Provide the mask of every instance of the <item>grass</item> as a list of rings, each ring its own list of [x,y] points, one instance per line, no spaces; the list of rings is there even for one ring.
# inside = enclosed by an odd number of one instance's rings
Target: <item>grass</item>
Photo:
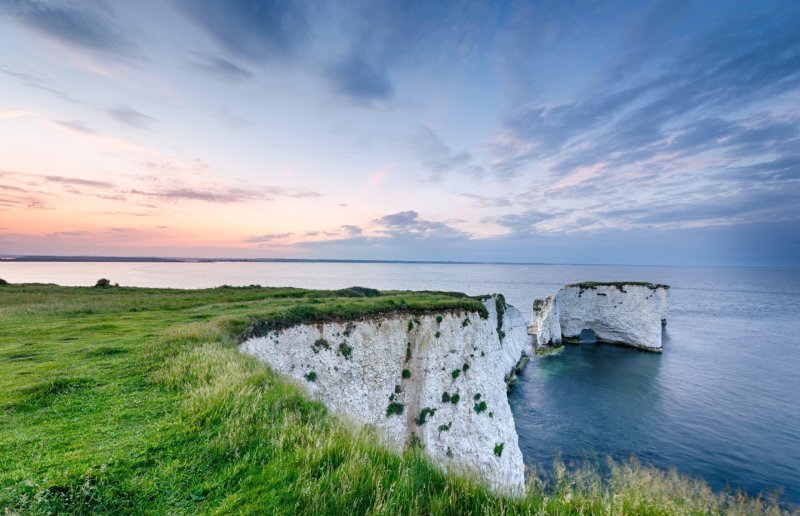
[[[440,310],[477,310],[475,299],[432,293],[389,292],[377,295],[371,290],[347,289],[338,293],[253,287],[185,291],[123,288],[66,288],[44,285],[1,285],[0,290],[0,512],[14,514],[86,513],[141,514],[146,513],[389,514],[485,513],[502,514],[569,514],[778,513],[777,507],[759,499],[713,493],[703,482],[639,465],[611,463],[607,480],[592,465],[572,470],[557,463],[551,474],[531,476],[528,496],[517,500],[497,496],[472,479],[441,473],[415,448],[398,455],[381,448],[378,437],[367,430],[357,430],[328,413],[322,405],[309,400],[297,385],[287,382],[253,359],[239,354],[234,345],[242,337],[270,328],[280,328],[306,317],[313,321],[403,311],[419,314]]]
[[[563,344],[555,346],[542,346],[536,347],[535,351],[535,355],[543,357],[557,355],[564,351],[565,347]]]

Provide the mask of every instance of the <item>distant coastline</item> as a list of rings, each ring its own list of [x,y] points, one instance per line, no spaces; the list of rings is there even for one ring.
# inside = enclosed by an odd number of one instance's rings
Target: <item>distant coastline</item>
[[[0,261],[27,262],[133,262],[156,263],[216,263],[220,262],[263,263],[361,263],[418,264],[453,264],[476,265],[486,264],[495,265],[568,265],[564,264],[537,262],[528,262],[522,263],[514,262],[474,261],[413,260],[384,260],[354,259],[312,259],[290,258],[193,258],[171,257],[125,257],[103,256],[59,256],[37,255],[24,255],[18,256],[10,255],[8,256],[0,256]]]
[[[777,269],[796,269],[798,265],[775,265],[771,266],[749,265],[669,264],[608,263],[534,262],[482,261],[411,260],[359,259],[263,258],[225,258],[161,257],[99,256],[20,255],[0,255],[0,263],[7,262],[27,262],[122,263],[332,263],[355,264],[384,264],[475,265],[580,266],[629,267],[677,267],[722,268]]]

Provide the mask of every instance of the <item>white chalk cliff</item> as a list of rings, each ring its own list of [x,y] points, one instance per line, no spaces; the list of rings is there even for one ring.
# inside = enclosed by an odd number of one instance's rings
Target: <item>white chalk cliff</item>
[[[534,335],[537,346],[553,346],[565,341],[578,339],[583,329],[592,330],[598,341],[626,345],[646,350],[660,352],[662,348],[662,327],[666,322],[669,298],[669,286],[649,283],[600,283],[591,282],[565,286],[554,295],[534,301],[529,332]]]
[[[489,318],[482,318],[478,312],[452,311],[417,316],[400,313],[348,321],[298,325],[246,340],[239,346],[242,352],[255,356],[278,372],[293,378],[334,412],[361,424],[375,426],[389,448],[397,450],[411,444],[420,444],[432,461],[445,469],[481,478],[499,493],[522,494],[524,490],[524,465],[504,380],[512,374],[522,356],[533,351],[524,320],[518,309],[506,304],[501,295],[484,298]]]

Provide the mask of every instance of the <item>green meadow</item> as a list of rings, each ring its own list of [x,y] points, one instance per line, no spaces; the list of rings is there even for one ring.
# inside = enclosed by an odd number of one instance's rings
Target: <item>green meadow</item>
[[[418,314],[449,310],[484,311],[480,301],[455,293],[411,292],[380,292],[359,288],[331,291],[252,287],[193,290],[73,287],[0,284],[0,512],[11,514],[93,513],[120,514],[160,513],[371,514],[750,514],[781,512],[774,503],[733,493],[715,493],[703,481],[640,465],[635,461],[603,464],[606,474],[590,463],[571,468],[557,462],[545,472],[530,472],[527,497],[515,500],[494,495],[474,479],[441,473],[415,448],[398,455],[382,449],[375,434],[347,426],[296,386],[235,349],[242,337],[299,322],[359,317],[400,311]]]

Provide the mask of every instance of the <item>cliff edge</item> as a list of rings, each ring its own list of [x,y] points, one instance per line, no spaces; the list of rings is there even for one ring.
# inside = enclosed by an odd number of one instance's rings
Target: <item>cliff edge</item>
[[[505,378],[512,374],[522,356],[533,351],[522,315],[499,294],[482,298],[488,314],[464,310],[450,310],[424,315],[397,313],[367,316],[356,320],[299,324],[245,340],[239,349],[268,364],[276,371],[293,378],[334,412],[359,424],[375,426],[389,448],[399,451],[406,446],[420,446],[433,461],[445,469],[484,479],[495,491],[515,495],[524,494],[524,465],[507,396]]]

